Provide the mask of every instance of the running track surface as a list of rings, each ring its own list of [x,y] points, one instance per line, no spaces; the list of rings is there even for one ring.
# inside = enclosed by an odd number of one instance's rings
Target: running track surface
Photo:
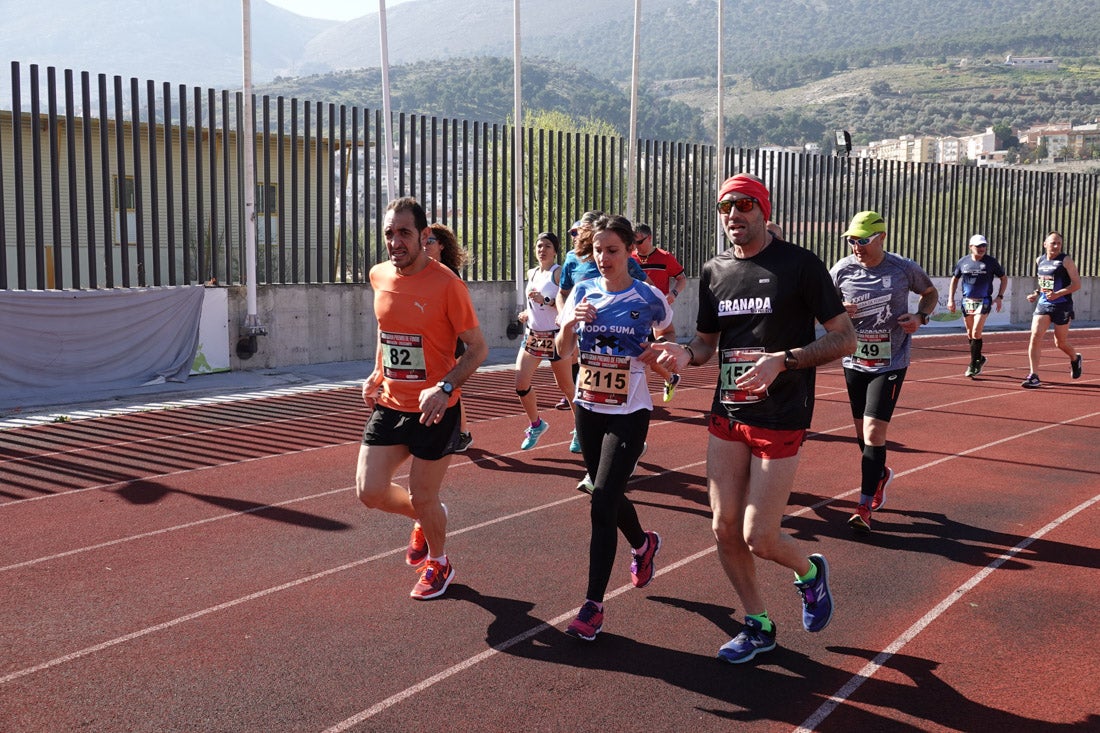
[[[476,443],[451,463],[443,494],[450,511],[448,552],[458,574],[446,596],[426,603],[407,598],[416,576],[402,561],[410,522],[363,508],[353,496],[354,464],[366,411],[355,388],[273,396],[15,429],[0,434],[0,731],[798,731],[1100,731],[1100,664],[1095,653],[1100,592],[1100,457],[1100,331],[1074,330],[1071,337],[1084,356],[1085,375],[1075,382],[1047,335],[1042,390],[1019,389],[1026,370],[1026,333],[987,334],[985,372],[975,381],[961,377],[969,355],[961,336],[919,338],[890,433],[889,462],[897,474],[869,539],[854,536],[846,525],[858,487],[858,457],[839,365],[819,369],[816,413],[784,525],[806,548],[829,558],[837,609],[830,627],[815,635],[804,632],[790,572],[767,563],[757,564],[781,647],[747,665],[731,666],[715,660],[716,649],[738,631],[742,610],[715,557],[705,486],[705,415],[716,375],[714,366],[690,369],[670,406],[658,405],[631,493],[644,525],[664,537],[654,582],[642,591],[629,586],[629,552],[622,540],[608,596],[604,632],[590,645],[562,634],[584,597],[589,529],[587,498],[573,488],[584,469],[568,451],[569,415],[550,408],[557,400],[548,369],[540,368],[535,386],[551,428],[533,451],[519,451],[524,424],[509,369],[480,371],[464,390]]]

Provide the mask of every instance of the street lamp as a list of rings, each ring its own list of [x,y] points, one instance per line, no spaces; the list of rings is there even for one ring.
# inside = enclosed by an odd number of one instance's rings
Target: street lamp
[[[836,149],[835,154],[839,157],[849,157],[851,149],[851,138],[849,132],[845,130],[835,130],[835,137]]]

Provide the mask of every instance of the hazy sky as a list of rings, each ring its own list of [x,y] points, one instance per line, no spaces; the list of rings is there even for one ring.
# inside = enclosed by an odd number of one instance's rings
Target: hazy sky
[[[379,8],[378,0],[266,0],[272,4],[286,9],[306,17],[346,21],[372,13],[377,12]],[[386,8],[397,5],[407,0],[386,0]]]

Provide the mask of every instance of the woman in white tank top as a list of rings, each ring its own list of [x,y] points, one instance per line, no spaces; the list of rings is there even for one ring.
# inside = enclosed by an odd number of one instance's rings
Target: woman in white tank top
[[[524,339],[517,355],[515,389],[530,422],[520,447],[525,451],[535,447],[543,433],[550,427],[539,415],[537,396],[531,387],[535,370],[544,359],[549,361],[558,387],[572,410],[574,385],[570,361],[561,359],[555,347],[555,336],[558,330],[556,302],[562,268],[556,263],[560,248],[560,242],[557,236],[549,231],[538,234],[534,251],[540,265],[528,271],[526,308],[518,317],[526,325]],[[581,448],[574,435],[570,448],[572,452],[579,453]]]

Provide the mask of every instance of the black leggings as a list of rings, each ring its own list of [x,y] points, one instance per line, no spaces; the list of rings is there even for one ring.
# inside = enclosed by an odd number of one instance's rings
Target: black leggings
[[[588,588],[586,598],[598,602],[602,602],[612,572],[618,541],[616,530],[620,530],[633,548],[639,547],[647,540],[633,505],[625,495],[627,483],[641,454],[648,431],[651,411],[644,409],[628,414],[599,414],[575,403],[577,433],[586,467],[595,487],[592,496],[590,513],[592,528],[590,547]]]

